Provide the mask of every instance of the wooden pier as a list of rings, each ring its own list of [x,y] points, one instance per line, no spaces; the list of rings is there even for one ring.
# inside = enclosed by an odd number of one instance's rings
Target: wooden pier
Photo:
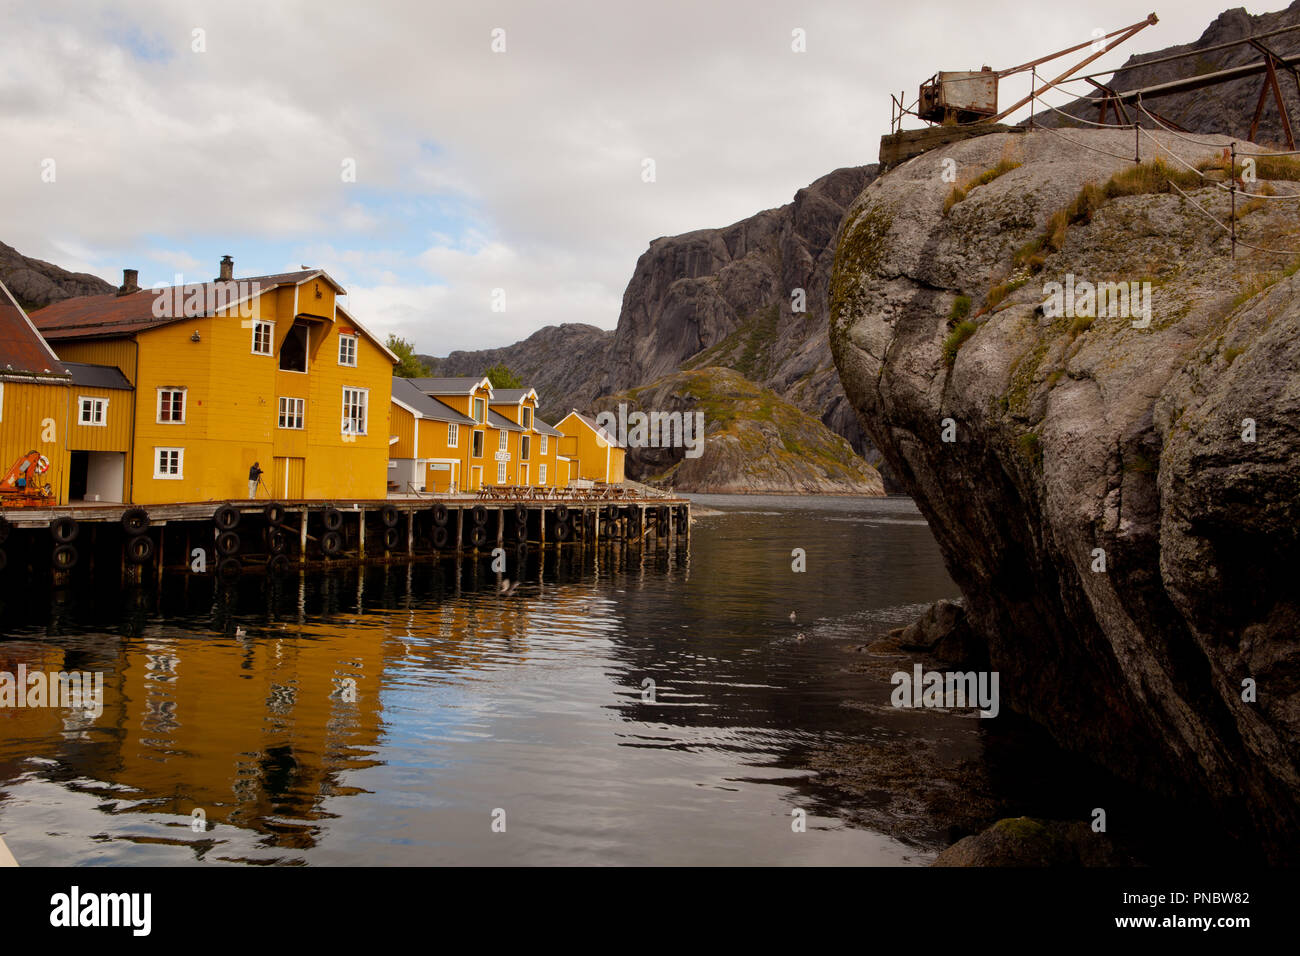
[[[180,573],[234,577],[247,572],[276,574],[316,567],[396,562],[511,551],[520,558],[533,548],[592,546],[615,542],[637,547],[672,547],[689,542],[690,503],[686,498],[641,496],[599,500],[586,497],[504,500],[466,494],[345,501],[270,501],[258,499],[147,506],[89,503],[45,509],[7,509],[0,513],[0,575],[51,573],[57,581],[74,574],[121,574],[123,581],[141,582],[146,576]]]

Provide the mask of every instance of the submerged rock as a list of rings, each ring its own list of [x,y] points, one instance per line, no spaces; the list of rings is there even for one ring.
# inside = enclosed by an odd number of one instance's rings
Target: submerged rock
[[[964,607],[952,601],[942,600],[930,606],[919,619],[906,627],[893,630],[886,637],[870,645],[873,652],[896,652],[924,653],[944,662],[962,664],[981,659],[983,652],[983,645],[966,623]]]
[[[964,599],[965,617],[1000,673],[1003,703],[1048,728],[1056,740],[1154,792],[1194,805],[1275,860],[1295,859],[1300,847],[1300,595],[1293,579],[1300,560],[1300,282],[1284,258],[1240,249],[1235,262],[1221,227],[1166,184],[1172,169],[1192,199],[1223,222],[1229,217],[1229,194],[1178,165],[1134,170],[1132,132],[1072,131],[989,135],[927,153],[887,173],[864,190],[846,216],[833,274],[831,344],[845,389],[872,439],[925,516]],[[1043,308],[1050,285],[1083,282],[1137,282],[1150,308],[1148,325],[1124,313],[1054,315]],[[1296,203],[1238,198],[1239,235],[1261,248],[1291,248]],[[1192,166],[1217,161],[1226,136],[1199,147],[1160,133],[1160,148],[1143,138],[1143,159],[1170,151]],[[1276,162],[1269,188],[1279,195],[1299,193],[1293,167]],[[954,202],[950,170],[963,182],[985,179]]]
[[[1002,819],[979,834],[966,837],[944,850],[931,865],[938,867],[1047,867],[1078,866],[1099,867],[1132,865],[1133,861],[1114,846],[1105,834],[1094,832],[1086,823],[1040,820],[1028,817]]]

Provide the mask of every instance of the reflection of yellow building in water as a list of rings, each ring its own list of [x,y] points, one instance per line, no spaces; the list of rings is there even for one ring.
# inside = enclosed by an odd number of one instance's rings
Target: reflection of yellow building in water
[[[0,708],[0,786],[31,769],[27,762],[33,755],[56,761],[90,787],[108,787],[134,811],[174,822],[201,809],[208,824],[231,825],[256,833],[258,846],[268,851],[304,849],[318,844],[314,824],[338,813],[324,807],[327,798],[357,794],[344,773],[381,764],[384,732],[402,721],[403,705],[425,714],[428,688],[466,682],[469,673],[527,662],[530,604],[496,597],[495,576],[470,565],[464,569],[466,587],[480,590],[429,608],[371,608],[325,619],[247,624],[247,636],[166,636],[148,629],[142,636],[97,647],[92,656],[49,643],[10,643],[0,653],[0,671],[94,669],[104,674],[103,713],[97,719],[55,708]],[[173,837],[178,844],[216,840],[247,848],[247,839],[215,831],[196,834],[183,825]],[[358,597],[357,583],[334,578],[326,585],[339,591],[321,597],[328,607]],[[575,599],[547,602],[548,627],[553,628],[556,609],[581,620]],[[415,696],[395,704],[392,694]],[[366,625],[355,627],[353,613]]]

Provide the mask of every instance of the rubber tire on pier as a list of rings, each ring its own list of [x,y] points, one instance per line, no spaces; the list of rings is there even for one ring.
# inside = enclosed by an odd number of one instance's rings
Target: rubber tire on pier
[[[478,526],[482,526],[486,524],[487,518],[487,510],[482,504],[476,504],[471,511],[474,524]]]
[[[437,502],[432,507],[431,512],[434,523],[439,526],[445,526],[449,518],[449,509],[441,502]]]
[[[570,510],[568,506],[563,504],[559,504],[554,507],[553,511],[555,516],[558,521],[568,521]]]
[[[288,543],[288,538],[282,528],[273,526],[267,529],[265,533],[265,542],[267,550],[271,555],[275,555],[282,554],[286,551]]]
[[[323,526],[328,532],[336,532],[343,526],[343,515],[338,509],[331,506],[323,510],[321,514],[321,518]]]
[[[241,516],[239,510],[232,505],[226,504],[218,508],[213,517],[213,522],[219,530],[226,531],[233,530],[240,522]]]
[[[9,536],[12,526],[9,521],[2,516],[0,516],[0,543],[3,543]]]
[[[239,535],[235,532],[231,531],[222,532],[217,538],[216,543],[216,549],[219,555],[224,557],[236,555],[240,552],[241,543]]]
[[[140,535],[128,539],[125,546],[126,558],[129,563],[139,565],[147,562],[154,556],[154,544],[151,538],[146,535]]]
[[[321,549],[323,554],[328,557],[332,557],[338,554],[343,548],[343,540],[341,535],[338,531],[330,530],[323,535],[320,540]]]
[[[448,529],[444,526],[439,525],[434,528],[432,534],[432,541],[433,547],[437,550],[441,550],[445,549],[449,541],[449,534]]]
[[[515,547],[515,553],[516,561],[521,565],[526,561],[528,553],[528,545],[527,541],[519,541]]]
[[[685,525],[689,518],[689,514],[687,506],[685,504],[677,506],[677,518],[679,525],[679,529]]]
[[[76,547],[70,544],[64,543],[56,546],[53,551],[52,562],[54,569],[64,571],[69,570],[77,565],[78,553]]]
[[[270,526],[277,528],[284,524],[287,516],[287,512],[284,506],[277,502],[272,502],[267,504],[263,510],[264,518]]]
[[[385,505],[381,510],[381,520],[385,527],[390,528],[395,528],[400,520],[400,513],[398,509],[391,505]]]
[[[288,573],[290,566],[290,562],[288,556],[282,553],[272,554],[267,563],[267,571],[269,574],[282,575]]]
[[[471,530],[469,536],[471,544],[477,549],[487,542],[488,536],[486,528],[483,524],[475,524]]]
[[[242,572],[242,565],[239,558],[234,556],[227,556],[222,558],[218,563],[216,571],[218,576],[222,578],[231,578],[239,576]]]
[[[553,526],[552,531],[555,538],[561,542],[567,541],[572,532],[570,525],[565,521],[559,521],[557,520]]]
[[[638,535],[641,530],[641,519],[640,512],[634,508],[629,508],[628,510],[626,526],[628,535],[630,537]]]
[[[150,520],[146,509],[136,507],[128,509],[123,512],[120,521],[126,534],[134,537],[145,533],[150,525]]]
[[[606,520],[613,521],[618,519],[619,515],[619,509],[617,505],[613,504],[607,504],[603,510],[603,516]]]
[[[79,533],[78,523],[72,517],[64,516],[55,519],[50,523],[49,528],[51,535],[58,545],[69,544],[77,538]]]
[[[399,530],[395,527],[387,527],[384,533],[384,546],[387,551],[393,551],[398,549],[401,541],[401,535]]]
[[[657,509],[656,516],[656,527],[657,533],[664,533],[668,531],[671,519],[669,506],[661,506]]]
[[[516,522],[521,525],[526,523],[528,515],[528,508],[522,502],[518,502],[514,507],[514,514]]]

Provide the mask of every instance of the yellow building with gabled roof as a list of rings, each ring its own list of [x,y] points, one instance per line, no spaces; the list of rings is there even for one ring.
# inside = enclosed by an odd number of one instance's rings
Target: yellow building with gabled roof
[[[565,436],[560,442],[560,453],[571,461],[571,479],[581,479],[616,484],[625,481],[625,450],[615,437],[590,418],[574,410],[554,426]]]
[[[33,322],[63,360],[116,367],[135,393],[130,461],[125,475],[123,500],[141,505],[249,497],[249,468],[256,462],[263,473],[256,497],[279,499],[384,498],[387,490],[389,414],[394,355],[338,301],[346,291],[321,269],[234,280],[232,259],[226,256],[214,281],[152,290],[138,288],[135,270],[127,270],[118,293],[63,300],[33,314]]]

